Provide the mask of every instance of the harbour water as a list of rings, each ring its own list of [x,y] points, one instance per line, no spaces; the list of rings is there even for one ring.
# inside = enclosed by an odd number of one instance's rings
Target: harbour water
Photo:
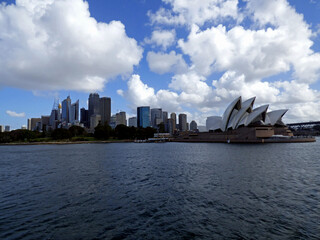
[[[320,147],[319,139],[316,143],[263,144],[175,143],[151,143],[147,144],[127,143],[66,145],[17,146],[0,146],[0,239],[231,239],[320,239]]]

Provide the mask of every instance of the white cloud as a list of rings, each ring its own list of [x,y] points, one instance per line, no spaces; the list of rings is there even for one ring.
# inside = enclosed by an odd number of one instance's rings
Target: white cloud
[[[320,53],[312,50],[313,40],[318,35],[312,32],[310,27],[299,13],[285,0],[265,0],[245,1],[243,9],[237,8],[238,1],[208,0],[201,1],[181,0],[162,0],[169,5],[170,9],[161,8],[155,13],[149,12],[150,21],[157,27],[164,24],[173,25],[186,25],[186,31],[190,31],[187,38],[178,40],[178,46],[182,52],[182,59],[189,58],[191,63],[186,70],[179,72],[172,70],[172,63],[177,61],[177,54],[167,53],[149,53],[148,56],[150,69],[158,73],[173,72],[175,73],[169,86],[170,92],[175,92],[179,95],[176,100],[182,107],[186,106],[190,109],[194,109],[193,115],[207,113],[220,113],[236,97],[240,95],[245,99],[256,96],[256,105],[265,104],[270,104],[270,109],[289,108],[286,118],[290,120],[296,119],[309,120],[320,115],[311,109],[319,109],[320,103],[319,91],[313,89],[310,84],[318,81],[320,77]],[[289,77],[283,80],[275,80],[279,73]],[[214,72],[222,76],[217,80],[211,81]],[[210,80],[212,85],[206,84]],[[272,77],[272,81],[267,81]]]
[[[142,82],[139,75],[134,75],[127,81],[128,90],[124,92],[123,90],[118,90],[118,94],[125,97],[131,105],[130,108],[135,109],[139,106],[150,106],[153,108],[158,107],[162,107],[164,111],[171,111],[173,112],[179,110],[180,108],[178,100],[178,94],[167,90],[160,90],[157,92],[155,92],[154,88],[150,87]]]
[[[239,17],[237,8],[238,0],[203,0],[199,1],[189,0],[164,0],[162,1],[172,6],[172,10],[161,8],[156,12],[154,13],[149,12],[148,14],[150,18],[152,24],[185,25],[183,24],[190,25],[194,24],[201,25],[207,22],[214,21],[225,18],[231,18],[235,19]]]
[[[7,115],[9,115],[11,117],[24,117],[27,115],[23,112],[21,113],[17,113],[13,111],[8,110],[6,111]]]
[[[176,54],[176,52],[172,50],[169,54],[161,52],[156,53],[154,52],[148,52],[147,57],[148,64],[151,71],[156,72],[154,73],[162,74],[170,72],[179,73],[187,71],[188,67],[183,58],[181,54]]]
[[[124,25],[118,21],[107,23],[98,22],[90,16],[88,3],[81,0],[49,0],[45,1],[25,0],[17,0],[16,5],[0,4],[0,83],[11,86],[35,90],[53,90],[64,89],[90,91],[101,90],[108,79],[112,78],[118,75],[130,75],[134,66],[139,64],[142,54],[142,50],[134,39],[129,38],[126,34]]]
[[[156,30],[152,32],[151,38],[145,38],[144,42],[148,44],[150,44],[162,47],[163,50],[166,50],[167,48],[175,43],[176,34],[175,30]]]

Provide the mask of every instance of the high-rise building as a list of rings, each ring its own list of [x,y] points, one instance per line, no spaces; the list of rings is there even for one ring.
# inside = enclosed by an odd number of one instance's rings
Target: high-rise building
[[[101,116],[101,121],[103,125],[105,122],[109,122],[107,123],[110,124],[111,112],[111,98],[105,97],[101,97],[99,101],[99,112]]]
[[[190,130],[193,131],[197,131],[198,130],[197,123],[193,120],[192,122],[191,120],[190,126]]]
[[[150,127],[150,123],[151,119],[150,114],[150,107],[148,106],[142,106],[137,108],[137,126],[143,128]]]
[[[28,130],[34,131],[38,131],[42,130],[41,127],[41,118],[30,118],[32,119],[28,119]]]
[[[159,123],[163,122],[162,113],[162,109],[160,108],[154,108],[152,109],[151,110],[151,127],[157,128]]]
[[[93,114],[90,118],[90,129],[93,130],[94,130],[94,129],[101,121],[101,115],[97,114]]]
[[[129,117],[128,123],[129,127],[133,127],[131,126],[136,127],[137,127],[137,117],[131,117],[130,119]]]
[[[54,109],[51,111],[50,120],[50,125],[52,129],[56,129],[57,128],[59,123],[61,120],[61,118],[60,109]]]
[[[70,118],[70,123],[74,123],[79,121],[79,100],[76,101],[76,102],[71,105]]]
[[[170,117],[172,120],[173,121],[172,124],[173,131],[175,131],[177,129],[176,126],[177,122],[176,113],[171,113]]]
[[[6,132],[10,132],[10,126],[8,125],[6,125],[4,131]]]
[[[182,131],[187,131],[187,115],[185,114],[179,114],[179,130]]]
[[[126,126],[127,124],[126,116],[126,112],[120,112],[116,114],[116,126],[121,124]]]
[[[98,114],[100,113],[100,109],[99,105],[100,101],[99,94],[97,93],[91,93],[89,96],[88,102],[89,118],[94,114]]]
[[[27,129],[31,131],[31,119],[27,119]]]
[[[50,115],[48,116],[41,116],[41,130],[43,131],[47,131],[48,128],[50,124]]]
[[[4,132],[4,126],[2,125],[0,125],[0,132]]]
[[[68,123],[72,122],[71,121],[71,99],[69,95],[65,100],[62,101],[62,121]]]
[[[80,113],[80,124],[81,122],[84,126],[85,127],[89,128],[87,127],[89,127],[89,123],[88,110],[84,109],[86,108],[81,108]]]
[[[165,132],[169,132],[168,123],[168,112],[164,111],[163,110],[162,115],[164,126]]]

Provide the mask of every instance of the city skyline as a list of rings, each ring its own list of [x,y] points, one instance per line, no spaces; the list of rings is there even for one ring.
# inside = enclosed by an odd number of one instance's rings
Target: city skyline
[[[95,92],[112,99],[111,105],[112,115],[122,111],[127,112],[127,119],[136,115],[136,107],[145,105],[151,108],[161,108],[167,112],[186,113],[190,122],[194,120],[200,125],[205,125],[206,117],[220,115],[231,100],[240,95],[247,99],[257,95],[257,106],[269,103],[281,109],[290,109],[284,118],[284,122],[320,120],[320,87],[319,83],[320,63],[320,19],[319,15],[320,3],[316,1],[259,1],[244,1],[228,0],[223,4],[216,1],[204,1],[194,5],[189,0],[177,1],[143,1],[139,0],[105,1],[58,0],[40,3],[32,1],[1,1],[0,10],[1,21],[0,28],[0,66],[0,125],[10,125],[12,129],[18,129],[27,124],[27,119],[50,115],[53,101],[56,96],[62,101],[68,94],[73,99],[79,99],[79,109],[87,106],[88,93]],[[67,19],[78,19],[67,24]],[[56,21],[62,28],[55,28]],[[25,16],[25,21],[21,20],[21,16]]]

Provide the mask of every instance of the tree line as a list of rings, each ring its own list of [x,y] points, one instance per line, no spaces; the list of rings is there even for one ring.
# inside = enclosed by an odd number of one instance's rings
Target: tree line
[[[52,131],[46,131],[40,132],[21,129],[15,130],[8,132],[0,132],[0,143],[21,142],[37,142],[55,140],[82,141],[91,140],[102,140],[117,139],[121,140],[126,139],[146,139],[154,136],[157,131],[156,129],[150,127],[144,128],[129,127],[124,125],[118,125],[114,130],[106,123],[104,124],[99,124],[95,129],[94,133],[89,133],[83,128],[79,126],[73,126],[68,129],[58,128]]]

